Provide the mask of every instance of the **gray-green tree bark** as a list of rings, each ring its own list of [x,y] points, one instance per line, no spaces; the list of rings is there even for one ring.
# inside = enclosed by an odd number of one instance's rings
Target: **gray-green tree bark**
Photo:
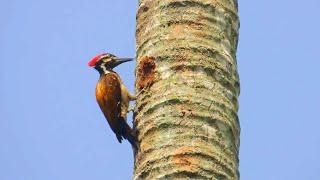
[[[134,179],[174,179],[178,178],[201,179],[239,179],[238,164],[240,126],[237,113],[238,109],[239,82],[236,59],[236,53],[238,38],[239,21],[237,13],[237,0],[140,0],[137,16],[137,27],[136,32],[137,48],[136,91],[142,91],[138,98],[136,103],[134,124],[140,148],[135,157]]]

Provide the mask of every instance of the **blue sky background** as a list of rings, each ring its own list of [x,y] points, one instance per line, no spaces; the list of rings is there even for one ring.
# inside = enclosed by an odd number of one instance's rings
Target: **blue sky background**
[[[116,0],[62,0],[50,1],[32,0],[28,1],[2,0],[0,4],[0,171],[0,180],[59,180],[76,179],[81,180],[130,179],[132,175],[133,161],[129,143],[118,143],[105,121],[95,100],[94,90],[99,74],[86,66],[86,62],[96,54],[106,51],[125,57],[133,57],[135,53],[135,15],[138,1]],[[320,94],[319,69],[320,35],[320,2],[316,0],[299,1],[295,0],[245,1],[239,1],[241,23],[240,40],[238,51],[238,63],[241,82],[240,110],[241,132],[240,171],[242,180],[300,180],[304,179],[313,180],[320,179],[320,139],[319,126]],[[117,68],[125,82],[133,93],[134,71],[135,63],[131,62]]]

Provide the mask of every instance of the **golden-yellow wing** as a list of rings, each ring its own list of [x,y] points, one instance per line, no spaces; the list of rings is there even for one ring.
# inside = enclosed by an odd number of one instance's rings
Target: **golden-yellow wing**
[[[122,137],[129,140],[130,143],[135,146],[134,138],[132,135],[131,129],[124,118],[121,117],[121,83],[120,79],[116,73],[111,72],[100,77],[99,81],[96,87],[96,98],[99,105],[111,128],[116,135],[117,139],[121,144]]]

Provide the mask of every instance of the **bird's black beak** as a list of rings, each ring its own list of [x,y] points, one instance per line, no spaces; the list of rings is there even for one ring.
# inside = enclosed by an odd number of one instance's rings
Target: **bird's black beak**
[[[114,67],[119,65],[125,62],[131,61],[135,58],[115,58],[117,59],[113,59],[115,60],[114,64],[115,66]]]

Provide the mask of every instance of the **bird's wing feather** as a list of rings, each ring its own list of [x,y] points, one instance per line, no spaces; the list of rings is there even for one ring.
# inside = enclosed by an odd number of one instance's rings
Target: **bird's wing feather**
[[[119,142],[121,142],[122,138],[122,123],[120,119],[119,120],[119,116],[121,113],[121,86],[118,75],[114,73],[109,73],[101,77],[97,85],[96,92],[96,96],[98,103],[108,122],[111,128],[116,135]]]

